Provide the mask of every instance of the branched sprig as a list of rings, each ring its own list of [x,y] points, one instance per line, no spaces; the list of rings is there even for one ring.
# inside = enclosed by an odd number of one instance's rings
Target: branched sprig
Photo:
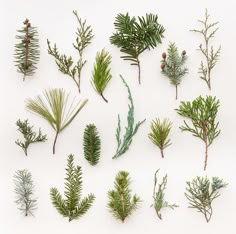
[[[204,170],[206,170],[208,158],[208,148],[212,143],[216,137],[220,134],[220,130],[218,128],[219,122],[216,122],[217,112],[218,114],[218,109],[220,105],[219,100],[216,99],[216,97],[208,96],[204,98],[200,96],[192,102],[182,102],[178,109],[176,109],[177,113],[183,117],[187,118],[191,120],[192,126],[190,126],[184,119],[184,125],[180,127],[181,130],[190,132],[196,137],[200,138],[205,144],[205,153]]]
[[[201,63],[199,70],[200,78],[204,80],[207,84],[207,85],[210,91],[211,89],[211,76],[212,70],[215,66],[219,58],[221,50],[221,46],[220,46],[216,49],[214,49],[213,45],[209,45],[212,38],[214,38],[215,35],[219,28],[218,25],[219,22],[210,23],[209,20],[210,16],[207,9],[205,11],[205,16],[204,20],[198,20],[198,22],[202,25],[202,29],[197,29],[191,30],[191,31],[199,33],[203,36],[204,41],[204,45],[200,43],[199,49],[205,58],[206,62],[205,64],[202,60]]]
[[[27,170],[26,169],[24,170],[17,170],[14,176],[15,189],[16,199],[15,201],[18,206],[18,208],[22,213],[25,216],[33,215],[33,214],[37,207],[37,200],[34,196],[34,187],[31,173]]]
[[[140,121],[135,124],[134,119],[134,106],[132,97],[130,89],[128,85],[122,76],[120,76],[122,80],[128,91],[128,98],[130,102],[128,106],[129,107],[127,119],[127,125],[125,128],[125,132],[123,136],[123,138],[121,141],[121,123],[119,114],[118,116],[118,125],[116,130],[116,134],[117,146],[116,152],[112,159],[114,159],[120,156],[126,152],[129,148],[132,142],[134,136],[137,132],[139,128],[145,121],[145,118],[144,120],[140,122]]]
[[[30,144],[38,142],[45,142],[47,139],[47,135],[43,135],[41,131],[41,129],[39,129],[38,133],[33,131],[33,126],[29,126],[28,120],[21,121],[20,119],[16,122],[17,128],[18,126],[18,131],[23,135],[24,141],[22,141],[18,139],[15,142],[16,144],[22,148],[26,156],[28,152],[27,151]]]
[[[188,200],[190,205],[189,208],[193,208],[198,210],[197,211],[203,214],[207,222],[209,222],[212,216],[212,202],[217,198],[220,196],[219,190],[226,187],[228,185],[222,181],[224,180],[217,178],[219,177],[213,177],[211,180],[206,177],[197,177],[197,178],[187,182],[186,192],[185,195]]]
[[[97,93],[102,97],[105,102],[109,102],[108,101],[104,96],[103,93],[107,85],[111,79],[112,78],[110,66],[111,60],[111,54],[104,49],[102,51],[97,53],[92,74],[92,82],[91,80],[92,85]]]
[[[170,119],[164,119],[161,123],[161,121],[159,118],[154,120],[151,123],[151,131],[148,136],[149,136],[149,138],[153,143],[154,144],[160,148],[162,158],[164,158],[164,149],[171,145],[170,139],[168,138],[171,130],[172,124],[169,120]]]
[[[141,82],[141,74],[140,62],[139,57],[141,53],[148,49],[149,50],[156,47],[160,43],[162,42],[163,34],[165,30],[163,26],[158,22],[158,16],[154,14],[146,14],[146,16],[138,17],[139,18],[132,17],[128,14],[118,14],[115,20],[114,25],[116,30],[110,38],[110,43],[118,47],[122,53],[127,54],[120,57],[131,62],[131,65],[134,65],[138,67],[138,75],[139,85]]]
[[[44,90],[43,97],[39,95],[34,99],[28,99],[26,102],[26,109],[31,112],[36,114],[46,120],[55,131],[56,133],[53,145],[53,154],[55,154],[55,148],[58,136],[58,134],[64,130],[65,128],[69,126],[74,119],[83,108],[87,102],[87,99],[81,102],[74,104],[74,100],[69,104],[68,102],[69,98],[69,94],[66,94],[63,89],[52,89],[48,90]]]
[[[176,90],[176,99],[178,99],[178,86],[179,86],[181,82],[183,77],[188,73],[188,69],[185,67],[184,66],[187,59],[186,51],[184,49],[181,54],[180,56],[176,46],[175,43],[170,43],[168,49],[167,54],[164,52],[162,55],[161,66],[162,74],[163,74],[167,77],[168,77],[172,85],[174,85]]]
[[[101,142],[100,137],[97,130],[96,126],[94,124],[91,124],[87,125],[84,131],[83,141],[84,155],[85,159],[92,165],[94,166],[95,165],[99,162],[101,150]]]
[[[23,81],[25,80],[26,76],[32,76],[37,68],[36,66],[39,60],[40,54],[39,48],[39,44],[37,28],[32,26],[29,20],[27,19],[23,22],[24,26],[22,29],[16,31],[20,34],[16,36],[17,41],[18,41],[16,45],[15,46],[15,52],[14,56],[17,69],[18,72],[23,74]]]
[[[55,207],[59,214],[60,214],[64,217],[67,217],[69,220],[69,222],[75,219],[79,219],[82,216],[89,210],[92,205],[93,201],[95,200],[95,196],[93,194],[89,194],[89,195],[82,199],[81,197],[82,189],[82,174],[81,167],[77,166],[74,165],[74,159],[73,155],[69,155],[68,158],[67,163],[65,183],[65,190],[64,194],[65,198],[62,197],[57,188],[51,188],[50,193],[53,206]]]
[[[132,192],[129,187],[131,182],[129,177],[129,173],[125,171],[121,171],[116,175],[114,185],[114,189],[109,191],[108,194],[108,200],[109,198],[108,206],[109,210],[113,215],[115,218],[124,222],[126,218],[133,214],[133,213],[138,207],[141,201],[139,197],[136,194],[132,196],[131,193]]]
[[[169,204],[165,199],[165,193],[167,182],[167,174],[163,177],[162,182],[158,185],[158,189],[156,192],[157,182],[157,173],[159,172],[159,168],[155,173],[154,178],[154,186],[153,195],[154,203],[152,206],[154,207],[157,214],[158,218],[162,220],[162,216],[161,211],[163,208],[169,208],[173,209],[178,207],[178,205],[174,204]]]
[[[81,88],[81,72],[86,62],[86,60],[84,60],[83,55],[85,48],[90,44],[93,37],[94,37],[91,26],[87,24],[86,20],[83,21],[79,16],[78,17],[77,11],[73,11],[74,16],[75,15],[79,25],[77,29],[76,36],[76,41],[77,42],[73,43],[73,47],[77,50],[79,54],[79,58],[76,64],[71,57],[64,54],[60,54],[59,52],[56,43],[52,48],[49,40],[47,40],[48,48],[48,53],[54,57],[59,70],[60,71],[64,74],[65,74],[72,78],[72,79],[75,83],[78,89],[78,90],[80,94]]]

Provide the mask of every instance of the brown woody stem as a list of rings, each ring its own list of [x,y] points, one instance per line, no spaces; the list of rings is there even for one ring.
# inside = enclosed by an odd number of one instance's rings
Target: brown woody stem
[[[104,96],[102,92],[101,94],[100,94],[103,99],[107,104],[108,102],[108,101]]]
[[[58,136],[59,132],[56,132],[56,133],[53,145],[53,154],[55,154],[55,149]]]

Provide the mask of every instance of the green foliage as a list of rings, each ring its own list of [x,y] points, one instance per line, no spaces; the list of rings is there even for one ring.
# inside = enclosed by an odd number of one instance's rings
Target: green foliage
[[[157,173],[159,172],[159,168],[155,173],[154,180],[154,186],[153,195],[154,203],[152,206],[154,207],[157,214],[158,218],[162,220],[162,216],[161,211],[163,208],[168,208],[166,207],[173,209],[178,207],[178,205],[174,204],[169,204],[165,199],[165,193],[167,182],[167,174],[163,177],[162,181],[158,186],[158,191],[156,191],[157,183]]]
[[[200,96],[192,102],[181,102],[179,109],[176,109],[177,113],[183,117],[190,119],[192,123],[192,127],[184,120],[184,125],[180,127],[181,130],[191,132],[194,136],[199,138],[204,141],[205,145],[205,155],[204,170],[206,170],[208,157],[208,148],[212,143],[216,137],[221,133],[218,129],[219,122],[216,122],[217,115],[219,106],[219,100],[216,100],[216,97],[208,96],[207,95],[205,99]]]
[[[199,33],[203,36],[204,41],[204,45],[202,44],[199,45],[199,49],[203,55],[205,59],[206,62],[201,61],[201,64],[199,70],[200,78],[206,82],[209,89],[210,91],[211,89],[211,76],[212,70],[215,66],[219,58],[221,50],[221,46],[220,46],[216,49],[214,49],[213,45],[210,45],[211,39],[213,39],[215,35],[219,28],[218,29],[218,24],[219,22],[210,23],[209,21],[210,15],[209,16],[208,11],[206,8],[205,12],[205,16],[204,20],[198,20],[198,22],[202,25],[202,29],[197,29],[191,30],[191,31]]]
[[[24,25],[25,26],[21,29],[16,31],[20,34],[16,36],[17,42],[15,46],[15,52],[14,56],[17,69],[18,72],[23,74],[23,81],[25,80],[26,76],[32,76],[37,68],[36,66],[39,60],[40,53],[39,48],[39,44],[37,28],[36,27],[32,27],[31,24],[27,18],[23,23]]]
[[[178,99],[178,84],[179,86],[181,82],[184,75],[188,73],[188,69],[185,67],[183,67],[187,59],[186,52],[187,51],[183,50],[180,56],[179,53],[175,43],[170,43],[168,48],[167,55],[164,52],[162,55],[161,65],[162,73],[163,74],[170,79],[171,84],[175,86],[176,90],[176,99]]]
[[[103,98],[105,102],[109,102],[108,101],[104,96],[103,93],[107,85],[111,79],[112,78],[110,66],[111,60],[111,56],[104,48],[102,51],[97,53],[92,74],[92,80],[91,82],[94,88],[99,95]]]
[[[75,219],[78,219],[86,213],[92,205],[93,201],[95,200],[95,196],[93,194],[89,194],[89,195],[82,199],[81,197],[82,189],[82,174],[81,167],[77,166],[74,166],[74,159],[73,155],[68,155],[65,183],[65,190],[64,194],[65,198],[62,197],[57,188],[51,188],[50,193],[53,206],[55,207],[59,214],[60,214],[64,217],[65,217],[69,218],[69,222]]]
[[[188,200],[190,205],[189,208],[193,208],[198,210],[197,211],[203,214],[207,222],[209,222],[212,216],[212,202],[217,198],[220,196],[219,190],[226,187],[228,185],[222,181],[224,180],[217,178],[219,177],[212,177],[211,181],[206,177],[197,177],[197,178],[187,182],[186,192],[185,195]]]
[[[77,11],[73,11],[74,16],[75,15],[79,25],[78,26],[76,34],[76,41],[77,42],[73,43],[73,47],[78,51],[79,57],[78,61],[75,63],[72,58],[71,56],[68,56],[64,54],[60,54],[59,52],[56,43],[52,48],[49,40],[47,40],[48,48],[48,53],[53,56],[58,67],[59,71],[63,72],[62,73],[67,75],[72,78],[72,79],[75,83],[77,87],[79,92],[81,91],[80,85],[81,83],[81,72],[86,62],[87,61],[83,59],[83,54],[86,47],[90,44],[93,37],[91,26],[87,25],[86,20],[83,21],[79,16],[78,17]]]
[[[88,101],[87,99],[81,102],[74,104],[74,100],[70,105],[68,102],[69,98],[69,94],[66,94],[63,89],[50,89],[49,91],[45,90],[43,94],[45,100],[43,100],[43,97],[39,95],[34,99],[28,99],[26,103],[26,109],[38,115],[47,121],[50,125],[55,131],[56,133],[53,145],[53,154],[55,154],[55,147],[58,135],[61,132],[70,125],[70,124],[78,114]]]
[[[15,202],[18,206],[18,208],[22,213],[25,216],[33,215],[33,214],[37,207],[37,200],[34,196],[34,187],[31,173],[27,170],[25,169],[23,170],[19,170],[15,172],[14,179],[15,188],[14,190],[16,195],[16,199]]]
[[[110,43],[118,47],[122,53],[127,54],[120,57],[131,62],[131,66],[132,65],[138,66],[138,75],[139,83],[141,83],[140,72],[140,64],[139,57],[141,53],[148,49],[149,50],[156,47],[158,43],[162,43],[163,34],[165,30],[163,26],[158,23],[158,16],[154,14],[146,14],[146,16],[138,17],[137,19],[134,17],[130,17],[128,13],[126,14],[118,14],[115,20],[114,26],[116,31],[110,38]]]
[[[97,130],[96,126],[94,124],[91,124],[87,125],[84,131],[83,143],[84,151],[84,156],[87,161],[92,165],[96,165],[99,162],[101,150],[101,142],[100,137]]]
[[[22,141],[18,139],[15,142],[16,144],[22,148],[26,156],[27,156],[27,151],[30,144],[38,142],[45,142],[47,139],[47,135],[43,135],[41,131],[41,129],[39,129],[38,133],[34,132],[33,130],[33,126],[29,126],[28,120],[21,121],[20,119],[16,122],[17,128],[18,126],[18,131],[23,135],[24,141]]]
[[[137,132],[139,128],[145,121],[145,119],[142,121],[135,124],[134,119],[134,108],[133,101],[129,86],[128,86],[126,82],[123,78],[124,77],[120,76],[122,80],[128,91],[128,98],[130,102],[131,103],[127,106],[129,107],[127,119],[127,125],[125,128],[125,132],[123,136],[123,138],[121,141],[121,123],[119,114],[118,116],[118,125],[116,131],[117,148],[116,151],[115,156],[114,154],[113,159],[118,157],[125,153],[129,148],[130,144],[131,145],[133,137]]]
[[[108,204],[109,211],[112,213],[115,218],[124,222],[126,218],[133,214],[133,212],[137,209],[139,204],[141,201],[139,197],[135,194],[134,196],[131,195],[130,184],[131,182],[129,177],[129,173],[125,171],[121,171],[116,175],[114,184],[115,188],[114,189],[109,191],[108,194],[109,201]]]
[[[151,131],[148,136],[149,136],[149,138],[153,143],[154,144],[160,148],[162,158],[164,158],[164,154],[163,152],[165,148],[171,145],[169,137],[170,129],[171,131],[172,124],[168,119],[164,119],[162,123],[159,118],[154,120],[151,123]]]

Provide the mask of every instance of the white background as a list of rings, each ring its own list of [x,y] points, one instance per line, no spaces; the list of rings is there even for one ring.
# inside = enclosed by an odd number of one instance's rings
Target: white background
[[[173,233],[224,233],[231,234],[235,233],[236,185],[235,179],[236,151],[235,147],[236,111],[235,104],[236,96],[235,45],[236,37],[234,25],[236,18],[234,1],[217,1],[207,0],[191,1],[187,0],[171,1],[141,1],[121,0],[117,1],[105,0],[96,1],[88,0],[67,1],[63,0],[39,1],[27,0],[21,1],[1,0],[0,25],[1,40],[0,47],[0,74],[1,79],[0,102],[1,109],[0,134],[0,189],[0,233],[9,234],[84,233],[114,234]],[[144,53],[140,56],[142,71],[142,85],[138,85],[136,67],[130,66],[128,62],[120,59],[121,54],[118,49],[109,43],[109,38],[114,30],[113,22],[117,14],[127,12],[133,15],[158,14],[160,23],[166,28],[165,37],[162,44],[155,49]],[[53,88],[62,87],[79,99],[88,98],[89,102],[69,127],[59,135],[56,155],[52,155],[53,131],[45,121],[25,110],[25,98],[34,97],[49,87]],[[207,171],[203,173],[204,143],[187,133],[181,133],[179,127],[183,120],[174,110],[179,104],[180,100],[192,100],[199,95],[216,95],[220,100],[221,105],[218,118],[222,132],[209,149],[209,163]],[[51,204],[49,193],[51,187],[56,187],[63,191],[66,161],[69,153],[75,154],[75,161],[83,167],[83,195],[91,192],[95,193],[96,199],[89,212],[80,219],[69,223],[67,219],[61,217]],[[59,72],[53,58],[47,54],[46,38],[49,38],[52,43],[56,42],[60,51],[77,58],[76,52],[73,47],[77,22],[71,10],[75,10],[92,25],[95,36],[91,44],[86,50],[84,55],[88,62],[82,72],[82,94],[78,95],[76,87],[70,79]],[[207,224],[202,215],[187,207],[188,203],[184,195],[186,181],[198,175],[219,176],[229,183],[228,187],[222,191],[222,196],[213,203],[214,212],[211,222]],[[16,72],[13,61],[16,30],[22,27],[22,23],[26,17],[39,29],[41,57],[36,75],[22,83],[22,75]],[[208,8],[212,21],[220,21],[220,28],[214,40],[215,46],[222,44],[222,53],[219,61],[212,74],[212,92],[208,91],[206,84],[200,79],[197,72],[202,56],[196,49],[203,38],[189,30],[198,27],[197,19],[203,19],[205,8]],[[143,201],[140,208],[123,224],[113,218],[107,209],[107,191],[112,188],[115,175],[120,170],[128,170],[132,179],[132,190],[138,194]],[[111,160],[116,148],[115,131],[117,124],[117,113],[121,114],[122,123],[126,124],[127,106],[127,91],[120,79],[119,74],[123,75],[130,86],[135,106],[135,117],[137,121],[146,118],[146,122],[140,128],[128,152],[116,160]],[[181,52],[184,48],[189,56],[187,64],[189,72],[179,88],[179,100],[174,99],[175,89],[160,72],[161,53],[167,49],[169,41],[175,42]],[[13,176],[16,170],[26,168],[32,172],[36,188],[35,194],[38,198],[38,209],[33,217],[25,218],[18,211],[14,202],[14,191]],[[112,55],[112,73],[113,77],[104,94],[109,100],[108,105],[95,93],[90,83],[92,68],[96,52],[105,47]],[[48,136],[48,142],[33,145],[29,149],[29,156],[25,157],[22,150],[13,142],[20,136],[15,125],[18,118],[27,119],[37,128],[41,127]],[[165,151],[166,159],[161,159],[159,149],[155,147],[147,137],[150,126],[150,121],[157,117],[169,117],[174,124],[170,136],[173,144]],[[153,208],[151,209],[154,171],[160,167],[159,178],[168,173],[168,187],[165,197],[171,202],[176,202],[180,207],[173,211],[168,209],[163,212],[163,222],[158,219]],[[95,167],[91,167],[83,157],[82,138],[85,125],[93,122],[100,132],[102,143],[101,162]]]

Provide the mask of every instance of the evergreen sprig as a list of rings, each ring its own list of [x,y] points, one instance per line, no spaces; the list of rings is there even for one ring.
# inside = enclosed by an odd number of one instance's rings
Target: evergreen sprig
[[[139,128],[145,121],[145,118],[144,120],[140,122],[140,121],[135,124],[134,117],[134,106],[132,97],[130,89],[128,85],[122,76],[120,76],[124,84],[128,91],[128,97],[130,104],[129,102],[128,108],[129,108],[128,112],[127,121],[127,125],[125,128],[125,132],[123,136],[123,139],[121,139],[121,123],[119,114],[118,116],[118,125],[116,130],[116,134],[117,146],[116,152],[112,159],[114,159],[120,156],[126,152],[129,148],[132,142],[134,136],[137,132]]]
[[[207,222],[209,222],[212,216],[213,211],[212,206],[212,202],[217,198],[220,196],[219,190],[226,187],[228,185],[222,181],[224,180],[217,178],[219,177],[214,177],[213,176],[211,180],[206,177],[198,177],[189,182],[188,180],[187,184],[186,191],[185,195],[188,200],[190,205],[189,208],[193,208],[198,210],[197,211],[203,214]]]
[[[21,121],[20,119],[16,122],[17,128],[18,126],[18,131],[23,135],[24,141],[22,141],[18,139],[15,142],[16,144],[22,148],[26,156],[27,156],[28,152],[28,148],[30,144],[38,142],[45,142],[47,139],[47,135],[43,135],[40,128],[38,131],[38,133],[33,131],[33,126],[29,126],[28,120]]]
[[[176,99],[178,99],[178,86],[179,86],[181,82],[183,77],[188,73],[188,70],[184,65],[187,59],[186,51],[184,49],[181,54],[180,56],[176,46],[175,43],[170,43],[166,55],[165,51],[162,55],[161,65],[162,73],[163,74],[167,77],[168,77],[172,85],[174,85],[176,90]]]
[[[91,26],[87,24],[86,20],[83,20],[78,16],[77,11],[73,11],[74,16],[75,15],[79,25],[78,26],[76,34],[76,41],[77,42],[73,43],[73,47],[78,51],[79,57],[78,61],[76,63],[74,62],[72,57],[64,54],[60,54],[56,44],[55,43],[53,47],[52,48],[49,40],[47,40],[48,48],[48,53],[53,56],[58,67],[59,71],[63,72],[62,73],[67,75],[72,78],[78,89],[78,90],[80,94],[81,88],[81,75],[82,69],[84,66],[86,62],[86,60],[84,60],[83,55],[85,49],[91,42],[94,35],[93,35]]]
[[[95,165],[99,162],[101,150],[101,142],[100,137],[97,130],[96,126],[94,124],[91,124],[87,125],[84,131],[83,141],[84,155],[85,159],[92,165],[94,166]]]
[[[23,170],[19,170],[15,172],[14,179],[15,188],[14,190],[16,195],[16,199],[15,202],[18,206],[18,208],[22,213],[25,216],[33,215],[33,214],[37,207],[37,200],[34,196],[34,186],[31,173],[27,170],[25,169]]]
[[[219,100],[216,99],[216,97],[208,96],[204,98],[200,96],[192,102],[186,101],[188,102],[182,102],[178,109],[176,109],[177,113],[183,117],[187,118],[191,120],[192,126],[190,126],[184,119],[184,125],[180,127],[181,130],[190,132],[196,137],[200,138],[205,144],[205,153],[204,170],[206,170],[208,158],[208,148],[212,143],[216,137],[220,134],[220,130],[218,128],[219,122],[216,122],[217,112],[218,114],[218,109],[220,105]]]
[[[25,80],[26,76],[32,76],[37,68],[36,66],[39,60],[40,54],[39,48],[39,44],[37,28],[32,26],[29,20],[27,19],[23,22],[24,26],[22,29],[16,31],[20,34],[16,35],[17,43],[15,46],[15,55],[14,53],[15,61],[15,65],[17,68],[18,72],[23,74],[23,81]]]
[[[163,34],[165,30],[163,26],[158,22],[158,16],[154,14],[146,14],[146,16],[138,17],[139,18],[131,17],[128,13],[124,14],[119,13],[117,16],[114,23],[115,29],[116,30],[110,38],[110,43],[118,47],[122,53],[127,54],[120,57],[131,62],[131,65],[134,65],[138,67],[138,75],[139,85],[141,82],[141,72],[139,56],[146,50],[149,50],[156,47],[160,43],[162,42]]]
[[[163,208],[169,208],[173,209],[178,207],[178,205],[174,204],[169,204],[165,199],[165,192],[167,184],[167,174],[163,177],[162,181],[159,185],[158,183],[158,189],[156,192],[157,182],[157,173],[159,172],[159,168],[155,173],[154,178],[154,186],[153,195],[154,203],[152,206],[154,207],[157,214],[158,218],[162,220],[162,216],[161,211]]]
[[[169,120],[165,118],[162,122],[159,118],[154,120],[151,123],[151,131],[148,136],[149,136],[149,138],[153,143],[154,144],[160,148],[162,158],[164,158],[164,149],[171,145],[170,139],[168,138],[171,130],[172,124]]]
[[[74,165],[74,159],[73,155],[69,155],[67,161],[66,175],[65,182],[65,190],[64,194],[65,198],[63,198],[57,188],[51,188],[50,192],[52,203],[53,205],[56,209],[63,217],[67,217],[69,220],[69,222],[75,219],[79,219],[82,216],[89,210],[92,205],[93,201],[95,200],[95,196],[93,194],[89,194],[89,195],[82,199],[81,197],[82,189],[82,172],[81,167],[77,166]]]
[[[107,85],[111,79],[112,78],[110,66],[111,60],[111,56],[109,52],[104,49],[102,51],[97,53],[93,69],[92,76],[92,82],[91,80],[92,85],[97,93],[102,97],[105,102],[109,102],[108,101],[104,96],[103,93]]]
[[[190,30],[197,33],[200,33],[203,37],[204,41],[204,45],[202,44],[199,45],[199,49],[203,55],[206,61],[205,64],[202,60],[201,62],[199,70],[200,78],[206,82],[209,89],[210,91],[211,89],[211,75],[212,71],[216,64],[219,59],[220,54],[221,50],[221,46],[219,46],[216,50],[211,44],[210,46],[211,39],[213,39],[215,35],[219,28],[218,25],[219,22],[210,23],[209,20],[210,16],[207,9],[205,11],[205,16],[204,20],[198,20],[198,22],[202,25],[202,29],[198,29]]]
[[[39,95],[34,99],[28,99],[26,102],[26,106],[27,110],[38,115],[47,121],[50,125],[55,131],[56,133],[53,145],[53,154],[55,154],[55,148],[58,136],[65,128],[69,126],[74,119],[83,108],[87,102],[87,99],[81,102],[74,104],[74,100],[70,103],[68,103],[69,99],[69,94],[66,94],[63,89],[52,89],[48,90],[44,90],[43,97]]]
[[[139,197],[136,194],[132,196],[130,186],[131,182],[129,177],[129,173],[125,171],[121,171],[116,175],[114,185],[114,189],[109,191],[108,194],[108,200],[109,198],[108,206],[109,210],[115,218],[124,222],[126,218],[133,214],[133,213],[138,207],[141,201]]]

